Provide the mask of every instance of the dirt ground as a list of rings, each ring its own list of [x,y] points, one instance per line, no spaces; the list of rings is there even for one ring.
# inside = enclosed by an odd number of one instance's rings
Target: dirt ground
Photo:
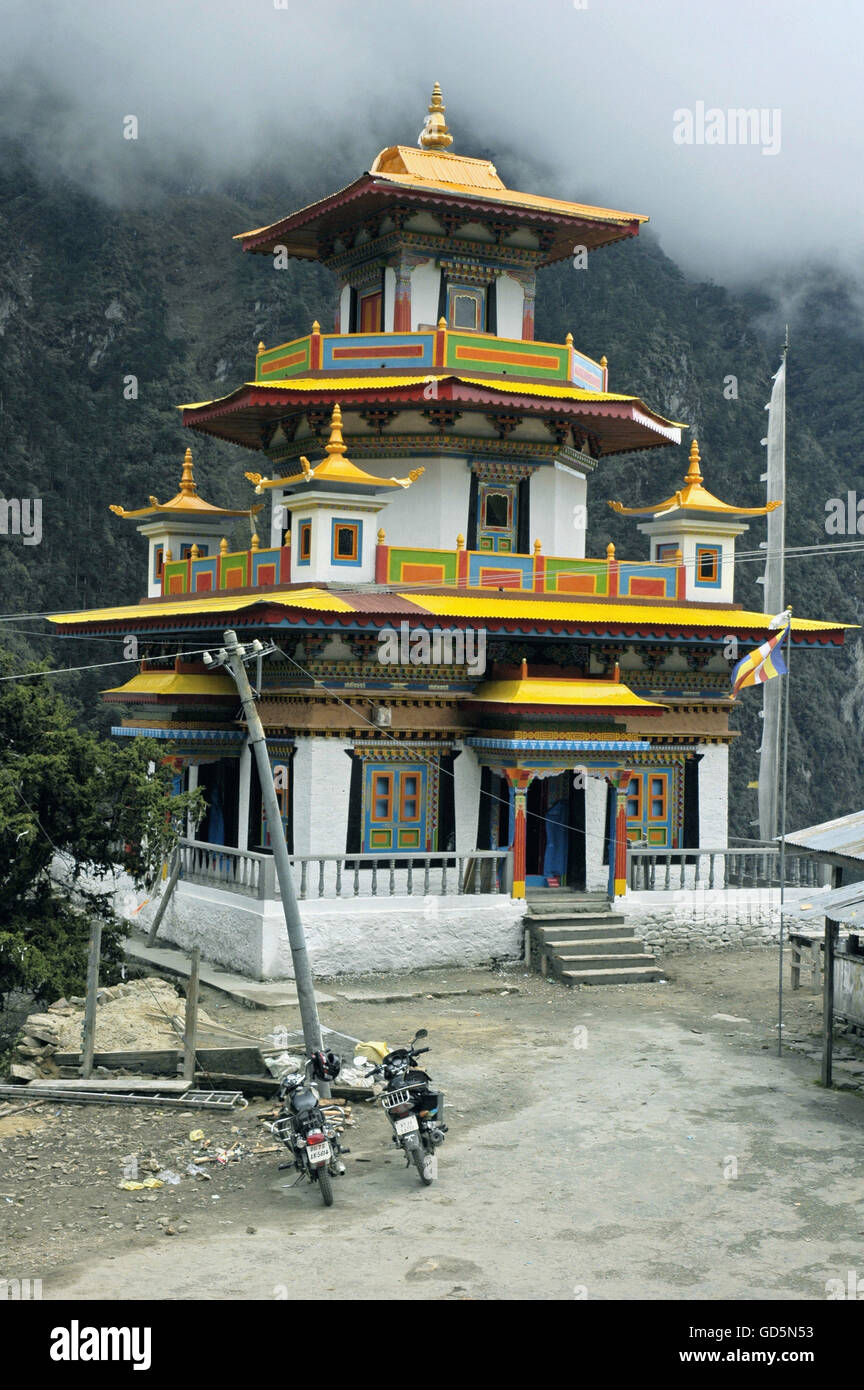
[[[346,1176],[337,1181],[334,1208],[324,1209],[317,1190],[276,1169],[286,1152],[254,1153],[272,1142],[260,1118],[272,1103],[260,1100],[229,1116],[135,1108],[51,1106],[0,1121],[0,1278],[41,1278],[47,1299],[575,1299],[825,1299],[827,1281],[864,1267],[864,1093],[821,1089],[815,1059],[789,1046],[776,1057],[776,953],[749,951],[672,957],[666,983],[571,990],[522,972],[440,971],[413,978],[356,982],[382,996],[422,988],[423,996],[400,1002],[338,1002],[321,1007],[322,1022],[358,1037],[401,1043],[420,1025],[429,1029],[429,1069],[446,1092],[448,1132],[434,1187],[425,1190],[390,1144],[390,1129],[380,1107],[355,1103]],[[130,1154],[184,1174],[201,1127],[215,1149],[241,1142],[244,1158],[155,1191],[122,1191],[123,1161]],[[206,990],[201,1003],[214,1018],[254,1037],[297,1024],[296,1011],[249,1011]],[[820,1023],[821,999],[807,989],[794,994],[786,988],[786,1041],[813,1048]]]

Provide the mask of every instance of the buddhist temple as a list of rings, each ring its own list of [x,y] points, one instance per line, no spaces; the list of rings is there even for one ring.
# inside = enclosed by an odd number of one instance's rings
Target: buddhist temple
[[[731,659],[765,640],[770,617],[735,602],[735,539],[770,511],[722,502],[704,486],[699,446],[693,440],[684,485],[650,508],[609,504],[648,538],[648,554],[591,553],[589,516],[608,501],[603,463],[612,456],[644,452],[652,477],[681,478],[685,422],[667,419],[568,335],[558,344],[535,337],[535,276],[582,246],[589,253],[639,234],[645,215],[522,193],[507,187],[491,162],[458,153],[437,83],[418,141],[385,148],[348,187],[238,238],[238,254],[317,261],[333,273],[333,299],[304,335],[250,352],[248,377],[220,398],[179,407],[185,429],[237,445],[237,478],[249,480],[249,508],[226,512],[199,499],[188,450],[179,493],[171,502],[116,514],[137,520],[150,548],[141,558],[141,602],[55,617],[64,632],[135,636],[141,670],[102,696],[118,708],[116,738],[153,737],[177,763],[179,786],[205,788],[209,810],[187,858],[186,890],[219,918],[214,957],[233,964],[243,955],[231,942],[259,930],[257,973],[277,973],[287,956],[265,946],[276,907],[264,869],[273,833],[283,835],[303,872],[301,897],[336,901],[350,939],[349,908],[388,881],[402,913],[392,931],[415,929],[441,881],[459,896],[466,953],[487,895],[512,926],[535,887],[625,894],[627,844],[669,849],[726,844]],[[265,824],[244,725],[225,671],[207,672],[200,652],[221,646],[224,629],[276,646],[254,676],[283,819],[278,829]],[[800,650],[841,646],[844,625],[795,615],[791,642]]]

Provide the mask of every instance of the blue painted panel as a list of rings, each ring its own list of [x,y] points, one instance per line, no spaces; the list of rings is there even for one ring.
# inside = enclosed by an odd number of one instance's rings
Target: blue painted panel
[[[469,569],[468,582],[470,587],[481,587],[481,570],[490,569],[516,573],[519,577],[522,589],[533,590],[533,562],[531,558],[491,552],[485,553],[470,552],[469,557]]]
[[[401,334],[387,333],[383,334],[353,334],[322,338],[322,369],[353,372],[378,368],[416,370],[434,367],[434,334]]]

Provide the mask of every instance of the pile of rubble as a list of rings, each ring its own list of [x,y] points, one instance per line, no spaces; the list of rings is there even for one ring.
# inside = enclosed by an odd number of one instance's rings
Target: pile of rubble
[[[163,1049],[176,1045],[177,1025],[182,1028],[184,1003],[171,983],[158,977],[147,977],[99,989],[95,1036],[97,1051],[119,1051],[125,1049]],[[33,1013],[25,1021],[13,1049],[10,1080],[25,1082],[60,1074],[53,1058],[55,1053],[76,1054],[81,1050],[85,1000],[77,995],[50,1004],[46,1011]],[[209,1022],[203,1011],[199,1011],[199,1021]]]

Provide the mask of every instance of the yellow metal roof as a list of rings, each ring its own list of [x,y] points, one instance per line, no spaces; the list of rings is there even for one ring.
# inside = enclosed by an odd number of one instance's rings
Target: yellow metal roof
[[[502,203],[617,225],[625,225],[631,222],[645,223],[649,220],[647,215],[643,215],[566,201],[509,189],[504,186],[479,186],[473,182],[459,182],[438,178],[424,178],[414,174],[385,173],[375,175],[390,182],[403,186],[447,192],[465,193],[477,198],[486,198],[497,203]]]
[[[737,507],[723,502],[704,487],[700,464],[698,441],[694,439],[691,444],[689,468],[685,480],[685,486],[670,497],[653,506],[640,508],[629,508],[616,501],[609,501],[608,506],[619,515],[634,516],[658,516],[680,512],[734,516],[763,516],[782,505],[781,501],[770,501],[764,507],[752,508]]]
[[[506,188],[492,163],[487,160],[457,155],[441,150],[423,150],[408,146],[396,145],[380,151],[368,172],[389,176],[413,176],[419,183],[452,184],[475,189],[501,190]]]
[[[450,595],[404,592],[399,596],[438,616],[461,618],[480,617],[519,620],[541,619],[593,623],[606,621],[611,625],[622,623],[632,624],[686,626],[765,630],[771,616],[750,611],[723,608],[630,604],[612,600],[574,601]],[[801,632],[844,630],[856,625],[792,617],[792,629]]]
[[[536,395],[590,402],[626,402],[639,400],[635,396],[604,392],[593,392],[564,383],[557,384],[519,380],[508,378],[508,382],[461,375],[450,368],[435,368],[411,375],[382,375],[350,377],[343,375],[331,377],[292,377],[270,382],[245,382],[245,386],[256,390],[293,391],[301,392],[315,390],[365,390],[421,384],[425,376],[452,377],[457,380],[488,389],[496,389],[508,394]],[[226,395],[209,401],[181,404],[177,409],[188,410],[217,405],[233,396],[238,388]],[[686,428],[682,422],[667,421],[666,423]]]
[[[164,670],[139,673],[123,685],[103,691],[104,695],[130,696],[143,695],[178,696],[228,696],[236,698],[237,692],[233,680],[225,672],[190,674]]]
[[[149,496],[150,507],[129,510],[113,503],[108,509],[124,519],[136,519],[163,514],[178,514],[213,517],[237,517],[254,515],[262,509],[263,503],[246,510],[236,510],[221,508],[207,502],[199,496],[194,477],[191,448],[186,448],[181,477],[180,490],[171,500],[161,505],[155,496]]]
[[[325,589],[306,588],[299,590],[270,591],[234,598],[230,590],[209,598],[169,599],[156,602],[51,615],[49,621],[59,626],[96,621],[119,621],[225,612],[231,613],[262,603],[332,612],[353,612],[351,605]]]
[[[492,681],[482,685],[475,691],[475,699],[479,701],[512,705],[560,706],[565,705],[583,708],[600,707],[615,707],[623,710],[646,709],[661,709],[666,707],[643,699],[619,682],[584,679],[544,679],[524,677],[520,679]]]

